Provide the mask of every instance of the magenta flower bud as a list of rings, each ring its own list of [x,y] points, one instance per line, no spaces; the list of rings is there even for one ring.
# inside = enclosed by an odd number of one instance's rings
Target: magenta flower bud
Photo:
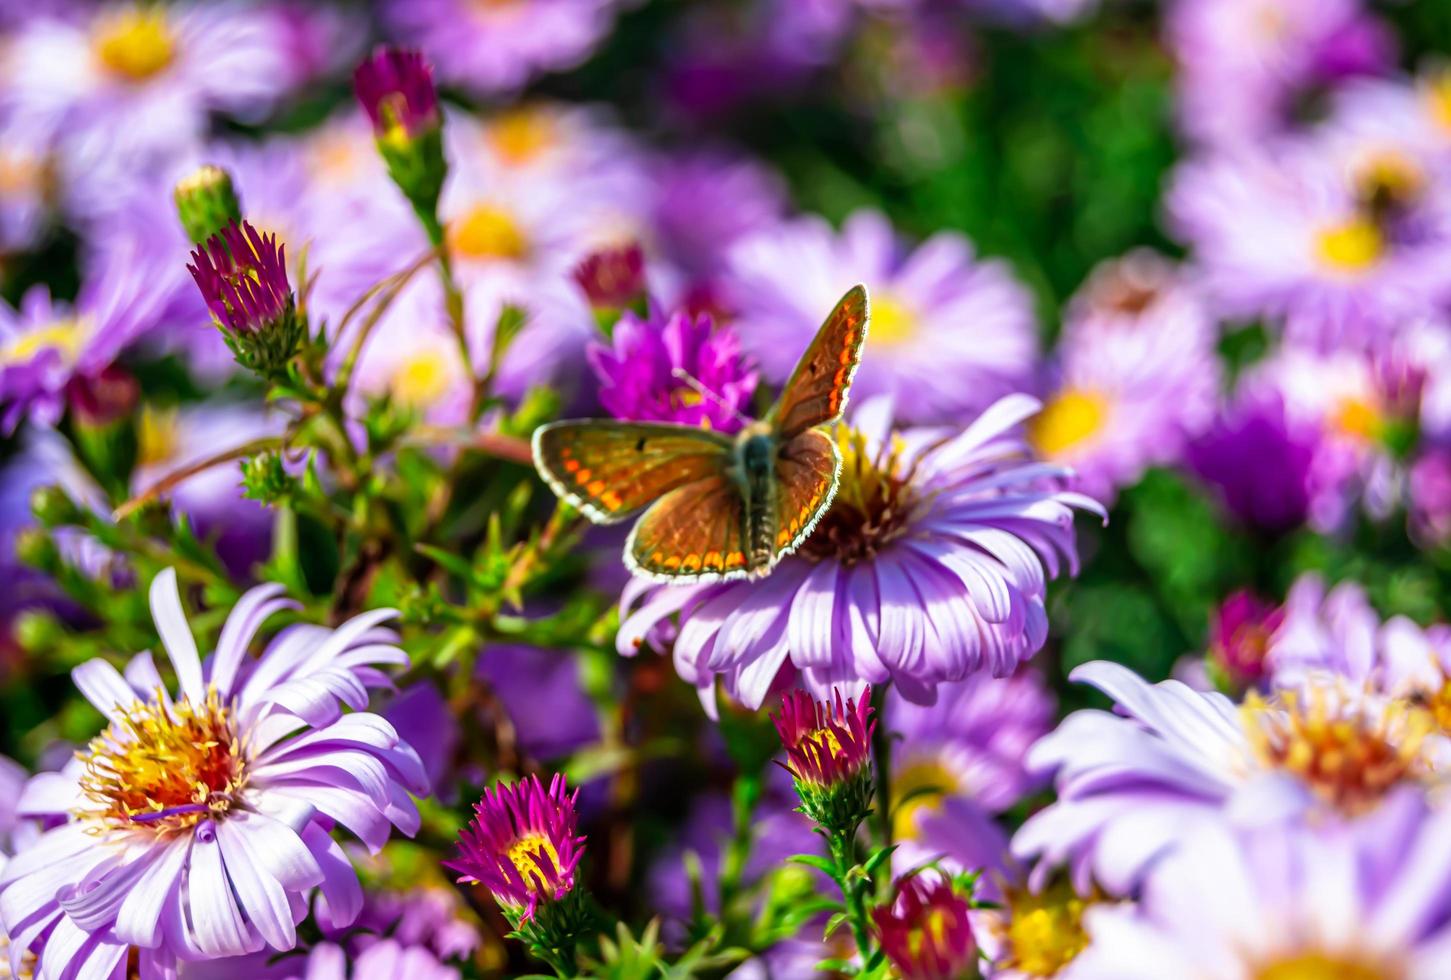
[[[475,819],[460,833],[458,858],[444,865],[459,873],[459,883],[476,883],[488,888],[513,923],[532,921],[541,906],[560,902],[574,890],[576,869],[584,853],[585,837],[577,835],[576,800],[579,792],[567,793],[564,776],[555,774],[546,792],[537,775],[509,784],[501,784],[485,791],[475,808]]]
[[[380,47],[357,67],[354,74],[355,91],[359,101],[371,120],[377,138],[397,144],[413,140],[425,132],[439,127],[441,119],[436,91],[430,67],[419,51],[392,47]]]
[[[239,225],[232,223],[191,253],[192,261],[188,268],[239,363],[266,375],[280,370],[298,352],[307,330],[297,311],[286,269],[285,246],[279,246],[274,235],[261,235],[248,221]]]
[[[839,690],[834,692],[834,701],[817,702],[803,690],[793,690],[784,696],[780,714],[773,719],[789,760],[782,767],[792,774],[802,804],[801,811],[820,826],[833,833],[852,834],[870,812],[874,789],[871,770],[871,738],[875,728],[868,686],[859,700],[843,699]]]
[[[589,254],[574,270],[573,277],[584,292],[594,311],[614,313],[637,304],[645,295],[644,254],[639,244],[633,241],[624,245],[603,248]]]
[[[897,895],[892,905],[874,909],[872,915],[882,949],[900,977],[906,980],[954,980],[975,976],[976,945],[971,927],[968,902],[955,892],[946,876],[935,876],[929,881],[925,872],[900,879],[897,884]]]
[[[1271,638],[1285,618],[1283,610],[1261,600],[1248,591],[1238,591],[1227,598],[1212,618],[1208,655],[1211,665],[1233,689],[1253,688],[1263,679],[1267,671],[1266,656]]]

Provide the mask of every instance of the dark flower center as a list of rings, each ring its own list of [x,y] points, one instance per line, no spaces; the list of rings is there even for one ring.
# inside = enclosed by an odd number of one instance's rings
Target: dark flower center
[[[843,459],[838,490],[834,501],[815,529],[802,545],[799,553],[810,561],[834,560],[846,565],[869,560],[906,531],[917,501],[900,456],[902,447],[894,440],[892,445],[870,452],[863,434],[839,425],[834,434]]]

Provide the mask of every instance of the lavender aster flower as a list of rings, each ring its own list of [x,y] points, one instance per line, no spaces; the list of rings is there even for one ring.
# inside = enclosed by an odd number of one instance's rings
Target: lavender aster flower
[[[800,671],[806,687],[824,697],[834,687],[893,682],[904,698],[932,704],[939,685],[982,671],[1005,677],[1041,646],[1046,636],[1045,585],[1064,560],[1074,566],[1073,512],[1076,507],[1102,512],[1091,500],[1056,488],[1062,471],[1033,462],[1024,442],[1012,429],[1035,412],[1039,403],[1023,395],[998,401],[956,437],[921,431],[893,435],[881,404],[857,411],[859,431],[837,430],[844,459],[836,501],[801,548],[764,580],[683,587],[632,581],[622,596],[621,652],[632,655],[662,621],[679,612],[681,629],[672,649],[676,670],[713,704],[710,692],[720,676],[730,693],[750,707],[759,706],[778,675],[788,665]]]
[[[428,791],[418,758],[385,721],[367,711],[368,689],[386,682],[374,664],[406,664],[406,657],[378,625],[393,614],[389,609],[363,614],[335,630],[300,624],[281,633],[257,661],[246,657],[256,631],[267,618],[290,605],[275,585],[260,586],[244,595],[224,626],[217,650],[204,667],[182,610],[174,573],[167,569],[151,585],[153,616],[180,685],[176,695],[168,694],[149,653],[138,654],[122,674],[104,660],[90,660],[73,672],[78,689],[109,719],[109,726],[64,771],[36,776],[19,802],[22,814],[64,821],[15,857],[0,875],[0,917],[11,939],[12,967],[30,950],[38,954],[40,976],[109,975],[137,948],[142,977],[155,976],[182,960],[291,949],[312,888],[321,887],[320,921],[336,925],[352,922],[362,896],[352,866],[327,830],[341,824],[374,850],[384,845],[392,825],[411,835],[420,821],[409,795]]]
[[[700,151],[658,159],[652,169],[654,196],[652,204],[654,234],[663,257],[691,281],[708,280],[720,275],[731,247],[749,235],[771,229],[780,223],[786,211],[786,195],[778,176],[755,161],[718,151]]]
[[[76,379],[98,375],[127,347],[158,322],[160,298],[149,289],[147,264],[132,255],[118,254],[87,278],[73,307],[53,301],[44,287],[32,287],[16,311],[0,303],[0,405],[3,409],[3,428],[12,432],[24,417],[49,425],[59,420],[64,408],[66,390]]]
[[[455,0],[388,0],[383,9],[384,19],[402,41],[420,47],[434,63],[445,81],[485,93],[506,92],[521,88],[529,79],[543,72],[569,68],[583,60],[607,32],[614,18],[614,0],[498,0],[484,4]]]
[[[888,220],[877,212],[860,212],[847,219],[838,235],[820,218],[803,218],[746,238],[731,251],[726,290],[739,315],[737,327],[748,352],[758,357],[768,379],[783,380],[818,328],[820,313],[854,283],[866,283],[872,297],[872,328],[854,390],[861,397],[890,392],[900,418],[917,422],[943,422],[986,407],[993,400],[1023,387],[1035,355],[1036,335],[1030,296],[1003,262],[975,258],[970,242],[955,233],[940,233],[910,252],[904,252]]]
[[[1057,772],[1058,801],[1031,817],[1014,838],[1013,852],[1020,857],[1040,857],[1039,878],[1051,867],[1067,860],[1077,891],[1086,895],[1095,881],[1116,896],[1130,893],[1153,863],[1226,816],[1241,822],[1292,821],[1309,813],[1331,819],[1368,813],[1402,786],[1440,788],[1435,748],[1426,740],[1434,724],[1422,708],[1370,695],[1334,678],[1263,699],[1252,693],[1241,707],[1219,693],[1195,691],[1174,680],[1151,686],[1121,664],[1095,662],[1075,669],[1070,678],[1094,685],[1114,699],[1121,715],[1090,709],[1073,714],[1030,752],[1030,767]]]
[[[1193,846],[1176,850],[1149,878],[1142,901],[1136,906],[1096,906],[1084,915],[1091,944],[1073,963],[1070,974],[1076,980],[1228,980],[1232,978],[1354,978],[1358,980],[1430,980],[1451,974],[1451,924],[1444,898],[1451,886],[1448,816],[1430,812],[1415,793],[1399,796],[1371,818],[1334,828],[1279,827],[1243,829],[1213,824],[1196,834]]]
[[[547,791],[536,776],[488,789],[475,807],[475,819],[460,833],[458,858],[445,864],[460,874],[459,882],[486,886],[506,912],[522,922],[531,920],[542,902],[554,902],[565,898],[574,889],[576,868],[583,856],[585,837],[577,835],[576,804],[578,789],[568,794],[563,776],[554,775]]]
[[[588,351],[589,362],[600,382],[599,401],[614,417],[642,421],[662,421],[704,426],[727,433],[739,430],[758,377],[741,356],[736,334],[728,328],[716,328],[708,315],[693,316],[679,311],[667,318],[657,307],[646,320],[626,311],[617,324],[610,346],[595,343]],[[680,375],[681,371],[715,396],[707,396]]]

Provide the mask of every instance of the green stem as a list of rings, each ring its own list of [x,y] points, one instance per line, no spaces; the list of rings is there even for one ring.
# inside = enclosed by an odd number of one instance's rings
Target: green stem
[[[864,966],[869,963],[873,954],[870,932],[865,905],[865,894],[869,886],[865,879],[851,877],[851,872],[857,865],[855,854],[855,834],[835,833],[829,839],[831,853],[836,869],[836,883],[841,891],[846,906],[848,919]]]
[[[438,254],[440,278],[445,294],[446,310],[450,326],[459,345],[463,363],[470,378],[475,378],[465,325],[463,296],[457,284],[447,246],[445,230],[435,208],[414,207],[430,241]]]

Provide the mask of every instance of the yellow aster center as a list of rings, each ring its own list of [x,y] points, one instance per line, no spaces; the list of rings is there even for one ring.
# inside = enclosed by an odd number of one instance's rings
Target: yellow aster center
[[[44,351],[53,350],[59,352],[64,362],[71,365],[75,362],[90,333],[91,325],[87,319],[71,318],[54,322],[28,331],[16,337],[0,349],[0,365],[20,364],[29,361]]]
[[[491,122],[488,129],[488,139],[499,157],[511,165],[521,166],[534,161],[558,144],[557,121],[545,110],[535,107],[525,106],[502,113]]]
[[[1414,699],[1415,703],[1420,704],[1430,715],[1437,729],[1444,734],[1451,734],[1451,679],[1446,679],[1436,690],[1428,694],[1423,694]]]
[[[1341,433],[1363,441],[1377,440],[1384,430],[1384,420],[1377,406],[1367,399],[1350,397],[1340,402],[1332,416],[1332,426]]]
[[[1400,980],[1405,974],[1399,967],[1364,959],[1352,955],[1306,952],[1267,962],[1253,973],[1253,980]]]
[[[912,307],[890,292],[874,294],[871,300],[869,342],[879,346],[898,346],[914,339],[918,333],[919,319]]]
[[[998,966],[1033,977],[1055,977],[1086,947],[1088,940],[1082,922],[1084,910],[1093,902],[1077,895],[1064,883],[1058,882],[1037,894],[1024,890],[1012,889],[1007,896],[1007,923],[1004,930],[1004,955]]]
[[[395,401],[409,408],[423,408],[432,405],[447,393],[452,386],[455,378],[454,362],[444,350],[437,348],[424,348],[411,353],[404,358],[394,372],[390,381],[389,389]]]
[[[239,739],[228,708],[222,705],[214,689],[202,704],[194,705],[184,698],[166,705],[158,690],[156,700],[131,705],[77,757],[85,764],[79,787],[91,805],[77,815],[116,829],[150,828],[159,832],[190,827],[206,818],[223,816],[230,810],[246,780],[244,747]]]
[[[1252,692],[1244,701],[1245,727],[1253,750],[1263,765],[1297,776],[1324,802],[1347,814],[1359,814],[1372,808],[1397,785],[1420,778],[1425,770],[1419,757],[1423,741],[1432,729],[1433,719],[1422,707],[1391,702],[1377,715],[1335,709],[1332,692],[1316,688],[1304,696],[1294,691],[1281,692],[1277,708]]]
[[[1109,414],[1109,401],[1104,395],[1090,390],[1069,388],[1057,393],[1028,424],[1028,439],[1040,455],[1049,459],[1060,457],[1092,439],[1103,429]]]
[[[175,55],[175,40],[163,10],[151,7],[141,7],[122,11],[102,17],[97,25],[92,42],[93,51],[101,63],[111,74],[133,82],[145,81],[160,73],[172,63]]]
[[[552,869],[556,877],[562,871],[557,850],[547,836],[537,833],[529,833],[515,841],[509,848],[507,856],[532,891],[539,891],[542,883],[542,894],[553,895],[554,886],[541,869]]]
[[[178,450],[179,438],[178,413],[173,409],[160,409],[145,405],[140,414],[137,429],[138,451],[138,464],[142,466],[156,465],[172,459]]]
[[[528,254],[528,244],[526,236],[514,218],[507,210],[490,204],[478,204],[450,224],[447,237],[451,250],[462,257],[480,260],[520,260]]]
[[[1424,90],[1429,112],[1434,122],[1444,130],[1451,131],[1451,67],[1438,70],[1426,84]]]
[[[940,759],[930,758],[914,759],[897,768],[892,777],[892,816],[895,839],[908,840],[915,838],[917,830],[916,824],[919,814],[939,809],[944,798],[955,790],[959,782],[952,772]]]
[[[1361,273],[1373,267],[1381,258],[1385,249],[1384,238],[1378,226],[1367,218],[1358,216],[1323,229],[1317,235],[1315,245],[1317,258],[1330,271],[1342,273]]]
[[[842,459],[837,494],[815,529],[802,543],[799,553],[808,560],[818,561],[830,558],[847,565],[869,559],[905,531],[917,501],[911,486],[911,473],[901,464],[901,443],[894,438],[891,444],[873,453],[868,446],[864,436],[844,425],[837,425],[834,433]]]

